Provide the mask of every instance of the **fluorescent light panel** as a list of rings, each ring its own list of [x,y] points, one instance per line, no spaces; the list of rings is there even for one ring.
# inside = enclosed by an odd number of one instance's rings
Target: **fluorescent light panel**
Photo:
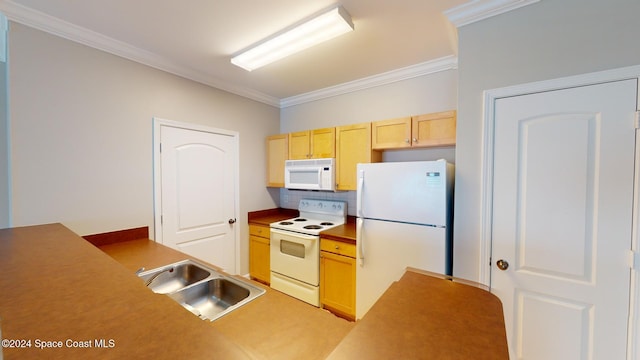
[[[231,60],[232,63],[249,71],[253,70],[290,55],[353,30],[353,24],[349,15],[340,5],[293,28],[244,51],[235,56]]]

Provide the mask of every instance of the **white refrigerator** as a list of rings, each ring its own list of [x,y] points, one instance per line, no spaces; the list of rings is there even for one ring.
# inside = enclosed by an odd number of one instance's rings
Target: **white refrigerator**
[[[452,274],[452,225],[454,166],[444,160],[432,161],[397,162],[358,164],[357,211],[356,235],[357,255],[356,280],[356,318],[362,318],[389,286],[400,278],[407,267],[412,267],[448,275]]]

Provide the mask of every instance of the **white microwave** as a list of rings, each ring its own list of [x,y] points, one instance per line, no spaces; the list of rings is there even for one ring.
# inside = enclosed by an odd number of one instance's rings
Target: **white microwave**
[[[285,188],[292,189],[312,190],[335,191],[335,158],[322,158],[318,159],[298,160],[285,160]]]

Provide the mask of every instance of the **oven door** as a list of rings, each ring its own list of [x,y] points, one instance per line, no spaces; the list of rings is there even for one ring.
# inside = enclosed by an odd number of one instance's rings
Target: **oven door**
[[[275,272],[308,284],[314,286],[319,286],[319,236],[309,235],[275,229],[271,228],[271,234],[270,255],[271,271]]]

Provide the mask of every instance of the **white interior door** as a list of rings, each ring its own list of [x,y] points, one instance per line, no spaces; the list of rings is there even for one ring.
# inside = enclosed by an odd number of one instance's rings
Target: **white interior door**
[[[499,99],[495,106],[495,125],[491,289],[503,302],[510,350],[512,359],[624,359],[626,355],[630,271],[629,254],[631,247],[635,131],[634,124],[637,84],[635,79]]]
[[[236,249],[235,210],[237,161],[237,136],[220,132],[213,132],[188,129],[170,125],[161,125],[159,131],[161,147],[160,154],[161,237],[164,244],[220,267],[231,273],[236,273]]]

